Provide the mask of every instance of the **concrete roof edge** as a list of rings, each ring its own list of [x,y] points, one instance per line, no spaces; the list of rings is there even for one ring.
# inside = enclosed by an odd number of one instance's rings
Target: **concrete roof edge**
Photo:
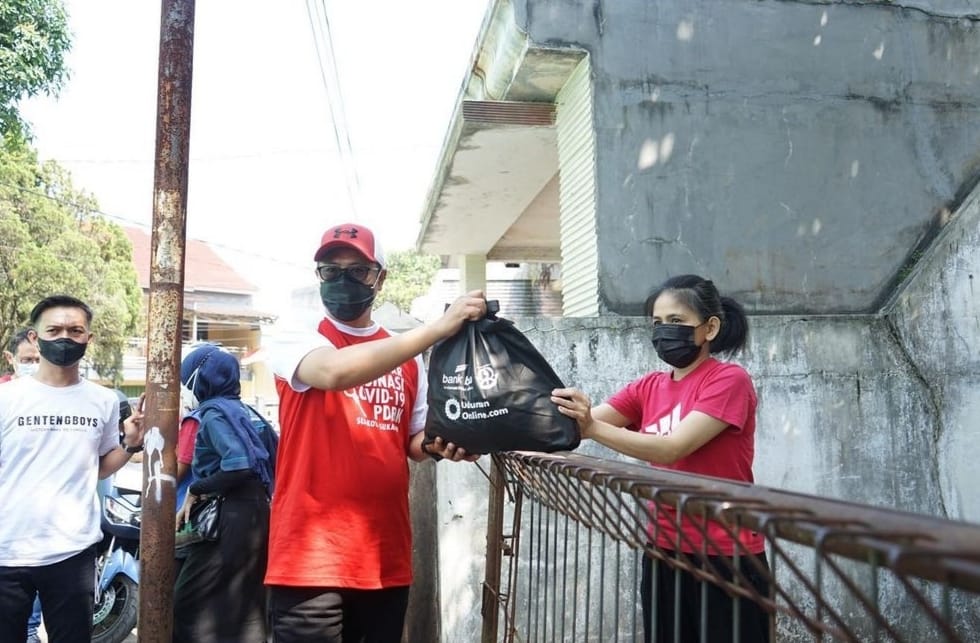
[[[528,34],[517,24],[512,0],[499,0],[491,5],[484,19],[470,62],[470,68],[462,84],[422,208],[419,232],[414,246],[420,251],[426,252],[430,227],[451,172],[467,120],[464,116],[464,104],[477,102],[494,103],[514,102],[507,98],[514,82],[528,61],[529,51],[541,51],[557,57],[572,57],[576,60],[589,54],[585,50],[571,48],[537,47],[531,43]],[[518,100],[515,105],[527,102]],[[549,104],[554,104],[555,95]]]
[[[492,85],[496,87],[504,83],[505,76],[507,86],[516,74],[526,48],[527,36],[517,28],[511,0],[495,0],[489,7],[478,35],[470,61],[470,67],[462,83],[435,169],[433,178],[423,206],[420,229],[415,246],[422,251],[429,224],[435,209],[456,150],[464,122],[462,110],[465,99],[495,100],[500,98],[486,94],[487,79],[486,74],[493,74]],[[484,90],[476,90],[474,78],[481,78]],[[502,53],[506,53],[506,64],[502,64],[503,60]],[[501,42],[506,45],[501,51]],[[519,48],[519,55],[513,52]]]

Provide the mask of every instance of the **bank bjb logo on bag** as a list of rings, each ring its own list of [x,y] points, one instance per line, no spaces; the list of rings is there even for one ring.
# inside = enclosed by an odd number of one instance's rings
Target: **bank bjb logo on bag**
[[[500,451],[519,450],[552,452],[577,448],[579,441],[577,426],[573,420],[560,414],[550,399],[551,390],[564,386],[549,364],[511,321],[496,317],[497,302],[489,301],[487,318],[474,322],[467,322],[459,333],[435,345],[430,358],[428,376],[428,414],[425,427],[426,441],[440,437],[473,453],[486,454]]]

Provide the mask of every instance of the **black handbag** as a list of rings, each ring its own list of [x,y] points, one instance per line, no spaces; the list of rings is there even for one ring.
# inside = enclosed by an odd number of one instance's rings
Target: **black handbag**
[[[177,533],[175,537],[175,549],[180,549],[203,541],[216,541],[219,537],[220,515],[222,496],[214,495],[195,503],[191,508],[189,520],[185,524]]]

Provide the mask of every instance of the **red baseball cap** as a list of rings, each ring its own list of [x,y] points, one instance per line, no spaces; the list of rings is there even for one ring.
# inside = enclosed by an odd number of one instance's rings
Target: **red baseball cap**
[[[313,258],[317,262],[327,251],[339,247],[346,247],[354,249],[371,261],[380,265],[382,269],[387,268],[383,250],[371,230],[362,224],[346,223],[330,227],[322,236],[320,245]]]

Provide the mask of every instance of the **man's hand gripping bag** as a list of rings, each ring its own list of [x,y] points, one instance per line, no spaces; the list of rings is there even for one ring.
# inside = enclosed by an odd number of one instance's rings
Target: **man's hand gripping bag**
[[[429,443],[437,437],[477,454],[514,450],[550,452],[575,449],[579,443],[579,433],[575,421],[559,413],[555,404],[550,401],[551,390],[565,386],[547,362],[524,335],[508,320],[494,317],[497,302],[488,303],[488,317],[475,322],[467,322],[459,333],[436,344],[430,357],[428,373],[428,412],[425,428],[425,442]]]

